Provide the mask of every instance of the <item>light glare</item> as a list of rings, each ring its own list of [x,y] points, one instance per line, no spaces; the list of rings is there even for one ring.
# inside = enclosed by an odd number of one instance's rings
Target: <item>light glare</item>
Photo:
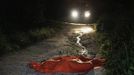
[[[78,11],[74,10],[72,12],[72,16],[73,18],[77,18],[78,16]]]
[[[81,33],[85,34],[90,33],[95,31],[93,28],[89,27],[81,27],[83,28],[75,29],[74,32],[77,33]]]
[[[85,14],[84,14],[86,18],[90,17],[90,15],[91,15],[89,11],[85,11]]]

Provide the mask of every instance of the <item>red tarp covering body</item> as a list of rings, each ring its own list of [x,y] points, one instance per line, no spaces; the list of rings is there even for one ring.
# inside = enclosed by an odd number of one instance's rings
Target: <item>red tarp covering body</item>
[[[55,73],[59,72],[70,73],[87,72],[94,68],[94,67],[98,66],[102,66],[104,61],[104,59],[97,59],[93,58],[95,59],[91,59],[81,56],[62,56],[58,57],[55,57],[46,61],[44,61],[41,63],[32,62],[30,63],[30,67],[37,71],[47,73]]]

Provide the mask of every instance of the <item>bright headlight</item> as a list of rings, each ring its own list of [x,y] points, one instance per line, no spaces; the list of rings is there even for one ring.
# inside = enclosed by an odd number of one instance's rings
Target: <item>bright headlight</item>
[[[79,14],[77,10],[73,10],[71,13],[71,16],[74,18],[78,18],[78,14]]]
[[[91,14],[89,11],[85,11],[84,16],[86,17],[84,18],[89,18]]]

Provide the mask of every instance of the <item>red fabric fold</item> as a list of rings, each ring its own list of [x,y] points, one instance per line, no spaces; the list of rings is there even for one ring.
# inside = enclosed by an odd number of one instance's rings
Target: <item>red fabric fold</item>
[[[46,61],[40,62],[42,63],[32,62],[30,63],[30,67],[35,70],[39,72],[50,73],[55,73],[59,72],[66,73],[73,73],[86,72],[90,71],[92,69],[97,66],[102,66],[104,62],[104,60],[100,59],[92,59],[81,56],[61,56],[59,57],[55,57]]]

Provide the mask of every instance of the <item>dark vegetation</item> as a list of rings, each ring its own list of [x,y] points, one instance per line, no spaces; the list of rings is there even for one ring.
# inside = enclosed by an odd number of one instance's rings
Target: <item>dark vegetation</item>
[[[101,15],[98,22],[98,34],[99,38],[98,40],[100,44],[101,53],[107,58],[107,61],[105,65],[107,75],[134,75],[134,45],[134,20],[133,22],[134,16],[134,9],[133,2],[129,0],[125,1],[126,0],[119,0],[117,1],[109,0],[104,2],[108,3],[104,5],[106,5],[105,8],[102,9],[105,10],[104,14]]]
[[[4,55],[6,53],[10,53],[16,51],[20,51],[21,49],[26,47],[32,44],[34,44],[39,41],[46,39],[53,36],[61,29],[62,29],[62,24],[60,23],[49,20],[46,19],[52,17],[49,13],[48,15],[47,9],[48,9],[46,4],[50,4],[47,1],[43,0],[35,0],[31,1],[23,0],[16,1],[12,0],[5,0],[0,2],[1,4],[0,24],[0,56]]]
[[[2,29],[1,28],[0,35],[0,49],[1,55],[4,53],[8,53],[13,52],[18,50],[22,50],[21,49],[32,44],[36,44],[35,43],[45,39],[49,38],[53,36],[58,32],[59,32],[59,28],[61,28],[63,27],[59,25],[63,25],[59,23],[58,24],[54,23],[56,24],[50,24],[50,26],[46,26],[33,28],[32,27],[27,29],[24,31],[20,29],[21,30],[15,30],[14,28],[10,29],[9,27],[7,31],[6,31]],[[14,31],[11,31],[12,30]]]

